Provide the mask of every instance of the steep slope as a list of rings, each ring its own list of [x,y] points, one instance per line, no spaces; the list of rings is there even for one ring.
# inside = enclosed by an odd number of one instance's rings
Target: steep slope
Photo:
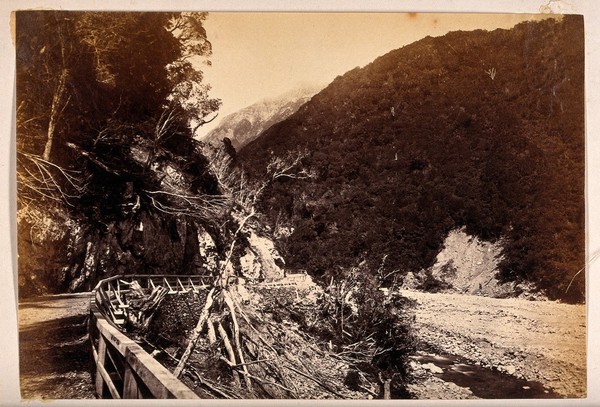
[[[417,273],[409,272],[403,280],[403,288],[435,292],[461,293],[466,294],[500,298],[518,295],[523,298],[532,299],[540,299],[544,297],[535,292],[532,286],[523,282],[517,284],[513,282],[502,282],[498,280],[498,266],[502,259],[502,244],[498,241],[492,243],[467,234],[463,229],[456,229],[449,232],[443,243],[442,250],[438,253],[434,265],[426,270],[422,270]]]
[[[566,16],[561,19],[522,23],[510,30],[455,32],[436,38],[429,37],[384,55],[362,69],[355,69],[338,78],[287,119],[275,125],[241,151],[240,160],[258,178],[272,155],[307,149],[310,153],[303,163],[319,175],[313,180],[292,180],[274,185],[262,203],[274,227],[290,227],[293,233],[279,242],[291,266],[304,269],[323,278],[365,260],[389,282],[400,282],[404,273],[431,267],[449,231],[464,226],[467,233],[489,241],[502,240],[501,280],[531,280],[553,297],[576,302],[585,298],[583,272],[570,282],[584,263],[584,176],[583,27],[580,16]]]
[[[454,290],[460,292],[486,294],[494,297],[496,293],[500,294],[500,289],[494,277],[499,260],[500,250],[500,245],[487,242],[471,237],[462,231],[455,230],[450,232],[443,245],[443,249],[436,258],[436,262],[431,270],[433,276],[448,282]]]
[[[218,127],[209,132],[202,140],[209,143],[219,143],[225,138],[229,138],[234,148],[238,150],[255,139],[264,131],[272,125],[285,119],[295,112],[315,94],[322,89],[322,86],[308,85],[304,85],[272,98],[265,99],[224,117]]]

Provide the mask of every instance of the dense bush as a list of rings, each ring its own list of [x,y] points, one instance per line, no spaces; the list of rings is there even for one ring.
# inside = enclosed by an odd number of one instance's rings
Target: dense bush
[[[194,206],[193,211],[181,204],[191,196],[214,196],[222,194],[190,128],[193,120],[200,120],[218,108],[220,102],[207,96],[208,87],[201,83],[201,73],[187,61],[189,57],[208,58],[212,50],[202,26],[206,13],[143,13],[32,11],[16,12],[17,155],[19,284],[20,295],[90,289],[100,277],[120,273],[188,273],[199,271],[198,231],[204,227],[197,218],[209,218],[214,214]],[[194,105],[187,103],[193,95]]]

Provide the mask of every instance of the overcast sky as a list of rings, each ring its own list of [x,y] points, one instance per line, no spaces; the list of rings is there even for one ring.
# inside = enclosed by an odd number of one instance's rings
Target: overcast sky
[[[203,67],[206,82],[212,85],[211,96],[221,98],[223,103],[218,119],[198,131],[203,135],[218,124],[220,120],[228,114],[268,97],[279,95],[301,84],[328,84],[336,77],[358,66],[362,67],[377,57],[427,36],[440,36],[450,31],[482,29],[509,28],[521,21],[529,19],[539,19],[541,15],[513,14],[448,14],[364,13],[226,13],[214,12],[209,14],[205,24],[208,37],[213,46],[212,67]]]

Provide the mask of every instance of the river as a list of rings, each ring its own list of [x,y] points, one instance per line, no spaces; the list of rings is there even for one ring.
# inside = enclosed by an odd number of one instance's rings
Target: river
[[[421,352],[412,359],[419,365],[434,364],[428,374],[461,387],[468,387],[474,396],[484,398],[578,398],[586,396],[586,318],[585,305],[572,305],[549,301],[532,301],[517,298],[501,299],[459,294],[434,294],[411,291],[401,291],[402,295],[415,300],[415,331],[421,345]],[[442,394],[431,398],[447,398]]]

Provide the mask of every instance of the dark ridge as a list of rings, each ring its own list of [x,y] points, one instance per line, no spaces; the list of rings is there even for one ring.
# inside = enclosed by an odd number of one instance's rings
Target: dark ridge
[[[467,232],[491,241],[502,239],[504,248],[499,277],[504,280],[529,280],[554,298],[577,303],[586,297],[583,272],[573,278],[584,263],[584,52],[583,19],[579,16],[565,16],[560,20],[521,23],[509,30],[454,32],[435,38],[429,37],[384,55],[362,69],[356,68],[337,78],[289,118],[271,127],[238,154],[243,167],[258,178],[271,157],[306,148],[310,153],[304,163],[319,174],[315,180],[288,180],[274,185],[264,197],[261,207],[272,223],[293,225],[294,233],[279,242],[292,268],[305,269],[323,279],[365,259],[376,271],[385,255],[384,273],[401,280],[402,274],[431,266],[448,231],[465,225]]]

